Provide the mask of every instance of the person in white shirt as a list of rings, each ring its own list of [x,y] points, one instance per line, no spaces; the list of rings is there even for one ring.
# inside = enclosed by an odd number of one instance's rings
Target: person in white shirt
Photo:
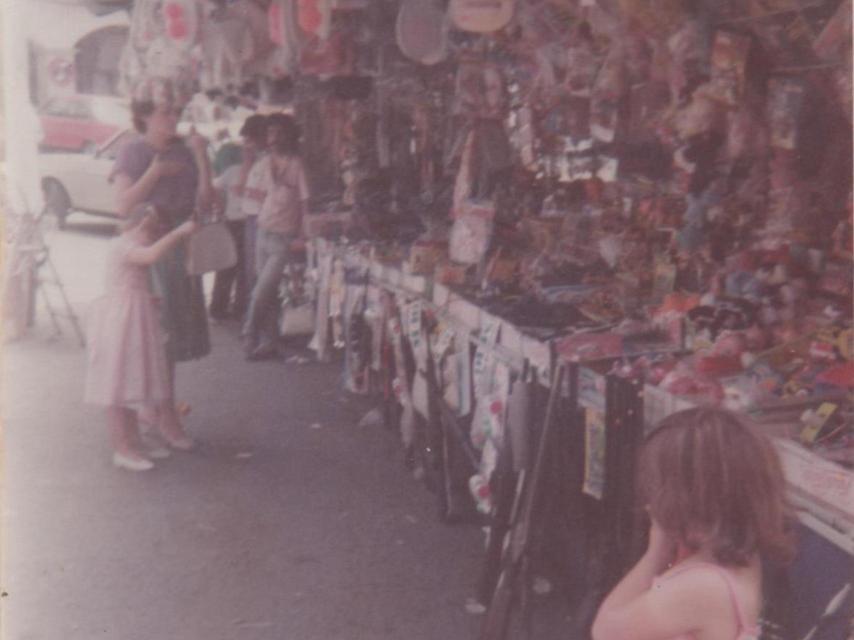
[[[216,276],[210,311],[212,319],[228,317],[228,307],[232,286],[234,287],[234,300],[231,310],[231,317],[242,318],[248,306],[249,294],[254,284],[254,253],[256,228],[255,221],[259,208],[248,194],[253,194],[250,177],[254,166],[263,155],[267,145],[267,117],[259,114],[253,114],[246,119],[239,132],[242,139],[239,165],[225,167],[218,179],[221,189],[226,189],[226,213],[238,250],[238,261],[233,271],[228,270]]]
[[[242,208],[246,221],[245,236],[246,240],[245,249],[245,255],[249,257],[246,261],[247,284],[250,291],[254,288],[257,275],[255,262],[257,234],[257,221],[262,205],[267,194],[267,177],[270,172],[270,158],[267,152],[275,139],[280,135],[286,135],[292,122],[292,117],[282,113],[274,113],[266,116],[255,116],[264,118],[264,129],[262,133],[259,126],[259,135],[265,136],[256,145],[257,152],[253,161],[246,169],[246,179],[244,185]]]
[[[292,259],[293,247],[302,239],[303,219],[309,197],[308,182],[299,152],[299,127],[291,117],[285,116],[283,124],[274,130],[270,154],[256,164],[251,171],[258,181],[252,185],[265,193],[259,212],[256,256],[257,280],[253,288],[244,328],[246,357],[252,361],[277,356],[278,326],[278,290],[286,268]]]

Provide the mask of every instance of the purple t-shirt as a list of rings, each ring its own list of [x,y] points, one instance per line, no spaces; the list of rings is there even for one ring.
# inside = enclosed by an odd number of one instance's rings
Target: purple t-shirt
[[[193,211],[198,183],[198,170],[192,153],[188,147],[182,142],[170,146],[164,153],[165,159],[181,161],[185,167],[175,175],[160,178],[145,200],[172,215],[175,222],[180,222],[188,218]],[[141,137],[126,143],[119,151],[111,175],[124,174],[135,182],[143,175],[158,152]]]

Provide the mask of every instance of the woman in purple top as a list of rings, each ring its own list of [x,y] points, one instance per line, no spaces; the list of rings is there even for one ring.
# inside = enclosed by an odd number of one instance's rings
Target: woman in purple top
[[[204,151],[205,140],[194,137],[189,140],[192,150],[175,133],[181,110],[168,85],[132,101],[131,107],[134,126],[142,136],[122,147],[112,172],[117,191],[117,209],[120,215],[126,215],[141,203],[149,203],[156,206],[169,230],[176,227],[191,217],[198,199],[205,196],[195,158]],[[179,243],[151,267],[154,293],[159,296],[161,321],[166,340],[165,347],[170,373],[170,381],[174,392],[174,363],[203,357],[209,353],[210,345],[201,278],[188,276],[185,266],[186,247]],[[174,448],[189,449],[194,443],[184,432],[175,410],[157,417],[161,434]]]

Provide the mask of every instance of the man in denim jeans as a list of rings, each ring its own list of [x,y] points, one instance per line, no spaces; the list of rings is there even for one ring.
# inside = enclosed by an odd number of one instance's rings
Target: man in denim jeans
[[[258,360],[277,356],[278,324],[278,291],[285,269],[291,261],[292,245],[302,237],[302,221],[309,195],[304,167],[299,155],[299,131],[294,119],[285,115],[273,138],[269,158],[258,169],[259,186],[265,193],[258,217],[258,231],[256,251],[257,280],[253,289],[244,330],[246,355],[248,360]]]
[[[244,218],[244,275],[246,289],[251,292],[256,280],[255,259],[256,252],[255,245],[257,233],[257,217],[265,195],[262,177],[265,172],[263,166],[268,160],[268,147],[269,117],[255,113],[246,120],[240,133],[244,143],[241,168],[241,212]]]

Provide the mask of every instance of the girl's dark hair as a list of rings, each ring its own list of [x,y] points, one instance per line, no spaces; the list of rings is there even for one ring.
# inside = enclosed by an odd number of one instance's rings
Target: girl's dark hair
[[[777,453],[770,439],[748,427],[727,411],[711,408],[696,408],[675,413],[662,421],[642,447],[638,469],[638,485],[642,504],[647,505],[650,514],[668,534],[692,551],[708,548],[719,563],[726,565],[745,565],[756,552],[764,559],[786,562],[794,555],[785,495],[785,482]]]
[[[239,132],[240,136],[248,138],[258,143],[266,144],[266,139],[268,127],[268,118],[259,114],[253,114],[246,119]]]
[[[299,152],[300,131],[295,119],[292,116],[284,114],[273,114],[268,117],[267,124],[268,130],[273,132],[273,137],[271,146],[273,151],[282,155],[293,155]]]
[[[144,134],[146,131],[145,119],[152,115],[155,110],[155,103],[151,100],[133,100],[131,103],[131,110],[133,126],[139,133]]]

